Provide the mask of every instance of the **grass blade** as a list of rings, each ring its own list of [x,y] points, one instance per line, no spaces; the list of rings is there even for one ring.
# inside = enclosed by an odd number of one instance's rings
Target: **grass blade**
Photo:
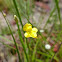
[[[59,2],[58,0],[55,0],[56,8],[57,8],[58,16],[61,24],[61,17],[60,13]]]
[[[32,57],[32,62],[34,62],[35,59],[35,55],[38,43],[39,43],[39,39],[38,39],[35,45]]]
[[[13,35],[12,31],[8,22],[6,18],[3,13],[2,11],[2,14],[7,24],[11,34],[14,41],[15,47],[16,45],[16,50],[18,54],[19,60],[19,62],[21,62],[20,54],[18,49],[16,41]]]
[[[14,5],[17,12],[17,14],[19,18],[22,28],[23,31],[23,26],[21,18],[18,10],[17,5],[15,0],[13,0]]]
[[[16,22],[18,29],[19,38],[23,48],[24,52],[26,56],[27,62],[28,62],[28,55],[27,55],[25,46],[23,40],[22,36],[19,25],[17,16],[15,15],[14,14],[14,18]]]
[[[49,21],[50,17],[52,17],[53,13],[55,12],[56,8],[54,8],[51,12],[47,21],[43,29],[45,29],[45,28]]]

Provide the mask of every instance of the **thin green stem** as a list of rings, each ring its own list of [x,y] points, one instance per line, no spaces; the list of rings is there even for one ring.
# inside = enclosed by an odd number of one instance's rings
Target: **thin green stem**
[[[27,60],[28,62],[28,57],[26,51],[23,41],[24,40],[20,37],[21,35],[21,34],[18,23],[17,23],[19,35],[19,37],[23,47]],[[21,18],[18,10],[17,5],[15,0],[13,0],[14,5],[18,15],[22,28],[22,30],[23,30],[23,26]],[[24,32],[25,31],[23,31],[23,32]]]
[[[35,55],[38,43],[39,43],[39,39],[38,39],[35,45],[32,57],[32,62],[35,62]]]
[[[23,31],[23,26],[21,18],[18,10],[17,5],[15,0],[13,0],[14,5],[17,12],[17,14],[19,18],[22,28]]]
[[[28,55],[30,52],[30,48],[29,43],[27,38],[25,38],[26,43],[28,50]]]
[[[45,28],[48,23],[50,19],[50,16],[51,18],[56,9],[56,6],[51,12],[47,21],[43,29],[45,29]]]
[[[23,48],[24,52],[26,56],[27,62],[29,62],[28,59],[28,55],[27,55],[25,46],[23,40],[20,29],[18,22],[18,19],[17,18],[15,19],[18,29],[19,38]]]
[[[14,5],[18,15],[22,28],[22,30],[23,30],[23,26],[21,18],[18,10],[17,5],[15,0],[13,0]],[[25,31],[23,31],[23,32],[24,32]],[[21,34],[21,33],[20,32],[20,34]]]
[[[60,13],[59,2],[58,0],[55,0],[56,7],[57,9],[58,15],[60,22],[61,25],[61,17]]]
[[[8,22],[6,18],[7,17],[4,17],[4,14],[3,16],[5,20],[7,24],[11,34],[14,41],[15,47],[16,45],[16,50],[18,54],[19,60],[19,62],[21,62],[20,54],[18,49],[16,41],[13,35],[12,31]],[[1,13],[3,14],[3,12]]]

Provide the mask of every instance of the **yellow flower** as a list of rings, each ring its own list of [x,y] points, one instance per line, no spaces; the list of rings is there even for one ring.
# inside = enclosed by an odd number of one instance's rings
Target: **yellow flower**
[[[31,32],[31,37],[33,38],[37,38],[37,33],[35,32]]]
[[[23,30],[26,31],[31,31],[32,29],[32,25],[28,23],[27,23],[23,26]]]
[[[33,27],[31,32],[32,33],[30,33],[32,38],[37,38],[37,35],[38,29],[34,27],[34,29]]]
[[[25,32],[24,36],[27,38],[32,37],[33,38],[37,38],[37,32],[29,31],[30,32]]]
[[[33,33],[34,32],[38,32],[38,29],[34,27],[35,28],[32,28]]]
[[[34,27],[33,29],[32,26],[32,25],[27,23],[27,24],[24,25],[23,30],[26,31],[24,35],[26,38],[32,37],[33,38],[37,38],[37,35],[38,29]]]
[[[24,36],[27,38],[31,37],[30,34],[30,32],[25,32]]]

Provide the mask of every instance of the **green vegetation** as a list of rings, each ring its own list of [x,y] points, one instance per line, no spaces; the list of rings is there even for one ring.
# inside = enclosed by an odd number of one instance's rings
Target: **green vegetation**
[[[46,24],[45,24],[43,29],[44,31],[45,32],[40,32],[41,29],[38,29],[41,27],[37,28],[38,27],[34,25],[33,21],[34,22],[35,22],[33,18],[34,15],[33,14],[34,12],[33,11],[35,4],[34,6],[34,1],[32,0],[9,0],[11,1],[7,0],[3,0],[7,6],[6,7],[6,8],[10,9],[7,11],[13,15],[15,16],[13,17],[16,23],[17,29],[16,31],[12,31],[14,30],[12,29],[8,19],[7,18],[4,14],[4,12],[2,10],[4,9],[1,8],[1,12],[8,26],[4,28],[1,28],[0,38],[2,38],[8,42],[10,42],[14,44],[15,46],[15,48],[1,41],[0,42],[1,43],[7,47],[13,49],[17,52],[19,60],[19,62],[56,62],[54,61],[59,62],[62,58],[62,52],[61,54],[62,50],[62,45],[61,47],[62,43],[62,34],[61,36],[62,32],[62,22],[60,10],[59,6],[59,2],[60,1],[56,0],[53,1],[55,5],[53,9],[51,10],[48,18]],[[35,26],[38,30],[38,34],[37,32],[38,35],[37,38],[28,38],[24,37],[24,33],[25,33],[23,30],[24,23],[23,19],[26,19],[28,24],[29,22],[34,28]],[[11,41],[4,37],[4,35],[11,35],[13,39],[13,41]],[[16,41],[16,38],[14,37],[14,33],[15,35],[17,31],[17,36],[20,43],[19,45]],[[48,24],[52,24],[52,28],[51,26],[50,31],[48,31],[49,28],[46,29],[46,27]],[[47,44],[48,44],[52,47],[50,49],[46,49],[45,46]],[[22,50],[20,55],[20,51],[19,48],[20,48],[24,49]],[[3,8],[5,7],[3,3],[1,0],[2,3],[0,4],[3,5]],[[30,20],[31,17],[32,19],[33,22],[32,23]],[[52,21],[51,19],[52,17]],[[59,25],[58,23],[59,21]]]

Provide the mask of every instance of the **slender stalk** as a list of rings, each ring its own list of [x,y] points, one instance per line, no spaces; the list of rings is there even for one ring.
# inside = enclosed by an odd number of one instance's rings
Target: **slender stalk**
[[[17,5],[15,0],[13,0],[14,5],[18,15],[22,28],[22,30],[23,30],[23,26],[21,18],[18,10]],[[21,38],[21,36],[20,38],[21,34],[20,29],[18,30],[20,39],[22,43],[23,48],[24,48],[24,51],[26,55],[27,60],[28,62],[28,58],[26,52],[25,45],[24,47],[23,45],[24,45],[23,40]],[[19,27],[17,23],[18,29]],[[23,31],[23,32],[24,32],[25,31]]]
[[[18,15],[22,28],[23,31],[23,26],[21,18],[17,7],[16,0],[13,0],[14,5]],[[33,24],[29,21],[29,16],[27,19],[28,23],[29,23]],[[33,25],[32,24],[32,26],[33,26]]]
[[[28,18],[27,19],[28,23],[30,23],[29,19],[30,19],[29,15],[30,11],[29,8],[30,10],[30,0],[27,0],[26,5],[26,13]]]
[[[18,29],[19,38],[23,48],[27,61],[28,62],[29,62],[28,59],[28,55],[27,55],[25,46],[23,40],[22,35],[20,29],[18,22],[17,16],[15,15],[14,14],[14,18],[16,22]]]
[[[26,43],[28,50],[28,55],[30,52],[30,48],[29,43],[27,38],[25,38]]]
[[[48,34],[48,37],[50,37],[50,35],[52,32],[54,28],[57,21],[56,16],[58,15],[55,15],[54,18],[53,24]]]
[[[19,16],[20,23],[22,27],[22,31],[23,30],[23,26],[21,18],[17,7],[16,0],[13,0],[14,5],[17,12],[18,18]]]
[[[14,5],[18,15],[22,28],[22,30],[23,30],[23,26],[21,18],[18,10],[17,5],[15,0],[13,0]],[[30,23],[30,22],[29,21],[29,23]],[[23,32],[24,32],[25,31],[23,31]]]
[[[37,41],[35,46],[34,49],[32,57],[32,62],[36,61],[35,60],[35,55],[38,43],[39,43],[39,38],[38,41]]]
[[[56,8],[54,8],[51,12],[47,21],[43,29],[45,29],[45,28],[49,21],[50,17],[52,17],[53,13],[55,12]]]
[[[20,54],[18,49],[16,41],[13,35],[12,31],[8,22],[6,18],[3,13],[2,11],[2,13],[4,18],[7,24],[11,34],[14,41],[15,47],[16,45],[16,50],[18,54],[19,60],[19,62],[21,62]]]
[[[59,19],[60,21],[60,25],[61,23],[61,17],[60,13],[59,2],[58,0],[54,0],[56,5],[57,10]]]

